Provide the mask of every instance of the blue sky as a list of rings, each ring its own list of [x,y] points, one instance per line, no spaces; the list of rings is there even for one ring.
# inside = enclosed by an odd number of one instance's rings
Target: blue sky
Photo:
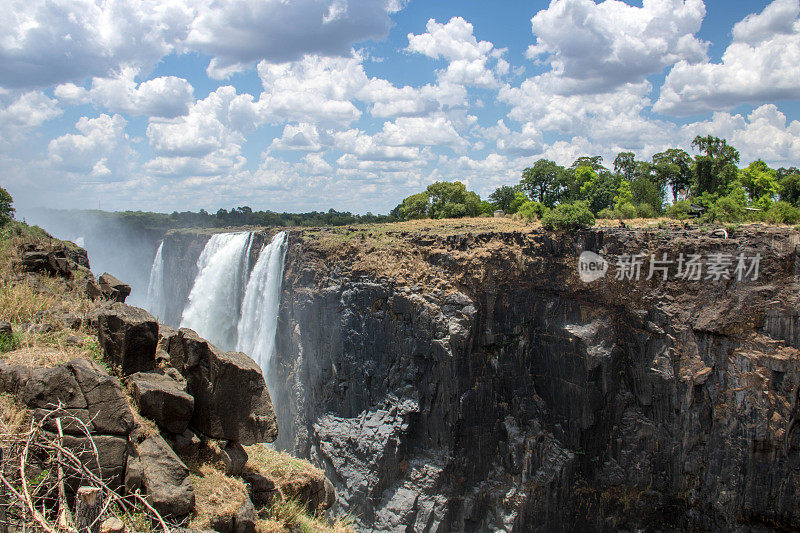
[[[222,0],[213,3],[190,0],[14,0],[0,27],[0,185],[10,190],[22,212],[35,206],[172,211],[237,207],[295,211],[334,209],[385,213],[405,197],[434,181],[460,179],[484,196],[502,184],[516,184],[523,169],[542,157],[568,165],[580,155],[602,155],[608,165],[620,150],[634,151],[641,159],[674,145],[686,149],[697,134],[722,136],[741,151],[743,165],[760,157],[775,166],[800,165],[800,0],[708,2],[697,0],[507,2],[391,0]]]

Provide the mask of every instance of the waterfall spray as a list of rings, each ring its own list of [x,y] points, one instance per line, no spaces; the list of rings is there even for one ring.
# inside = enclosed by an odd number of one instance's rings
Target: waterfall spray
[[[283,264],[285,252],[286,232],[280,232],[274,236],[269,245],[262,249],[248,281],[245,292],[241,315],[237,328],[238,338],[236,349],[250,355],[262,369],[263,375],[267,380],[269,363],[274,353],[283,273]]]
[[[164,264],[162,255],[162,251],[164,243],[162,240],[157,250],[150,273],[147,292],[147,299],[146,308],[154,316],[163,320],[166,313],[166,303],[164,291]]]
[[[224,350],[230,350],[235,347],[244,287],[248,279],[248,259],[252,236],[250,232],[224,233],[213,235],[206,245],[197,262],[197,274],[179,325],[193,329],[199,334]]]

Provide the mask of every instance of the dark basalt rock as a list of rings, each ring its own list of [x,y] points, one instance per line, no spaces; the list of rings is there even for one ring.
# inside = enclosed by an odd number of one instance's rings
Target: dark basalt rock
[[[108,307],[100,309],[97,316],[98,340],[106,358],[112,363],[119,366],[125,375],[153,370],[155,363],[155,354],[158,337],[158,325],[154,317],[144,310],[121,303],[116,303]]]
[[[54,250],[50,251],[38,248],[32,248],[22,252],[21,265],[24,271],[68,278],[72,278],[72,272],[64,250]]]
[[[129,285],[124,283],[109,273],[103,273],[98,280],[99,287],[104,298],[117,302],[124,303],[126,299],[130,294],[131,288]]]
[[[97,363],[83,359],[76,359],[65,365],[71,370],[80,386],[87,404],[87,411],[97,432],[109,434],[127,435],[134,429],[135,425],[133,415],[123,393],[120,381],[110,375]]]
[[[797,429],[800,349],[795,275],[800,269],[797,233],[790,230],[744,230],[724,241],[694,230],[640,230],[605,228],[562,234],[540,231],[418,238],[420,246],[437,245],[431,272],[460,287],[449,295],[420,288],[400,287],[378,276],[363,278],[350,273],[346,258],[334,261],[310,245],[288,247],[271,392],[282,429],[276,445],[324,467],[338,494],[339,512],[354,515],[357,528],[372,531],[757,530],[793,529],[800,525],[800,433]],[[612,272],[602,280],[584,284],[577,275],[577,257],[585,249],[609,258],[626,254],[729,253],[762,254],[760,282],[687,282],[683,280],[616,280]],[[484,241],[493,245],[485,256],[475,253]]]
[[[180,434],[186,430],[191,419],[194,407],[194,398],[185,391],[185,385],[167,375],[156,372],[143,373],[139,372],[129,376],[128,380],[132,387],[133,396],[136,401],[142,415],[153,420],[160,427],[170,432]]]
[[[140,483],[146,494],[149,503],[164,516],[179,517],[190,513],[194,507],[194,492],[188,469],[167,443],[159,435],[145,437],[141,442],[135,444],[131,454],[132,462],[127,471],[125,483],[129,490],[135,490]]]
[[[187,392],[195,398],[194,413],[190,425],[201,433],[211,438],[234,441],[244,445],[274,441],[277,435],[277,423],[265,381],[257,364],[247,355],[236,352],[223,352],[197,335],[193,330],[181,329],[178,335],[170,336],[168,341],[163,341],[169,354],[171,363],[187,379]]]

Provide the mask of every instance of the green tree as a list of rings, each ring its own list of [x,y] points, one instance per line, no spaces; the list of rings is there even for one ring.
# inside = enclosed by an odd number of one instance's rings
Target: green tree
[[[614,202],[615,208],[623,204],[631,203],[633,199],[633,194],[631,190],[631,183],[625,178],[621,179],[618,187],[617,188],[617,193],[614,198]]]
[[[560,204],[553,209],[546,212],[542,218],[542,224],[545,229],[556,230],[564,230],[569,231],[589,227],[595,223],[595,218],[586,201],[575,201],[577,202],[564,203]]]
[[[544,159],[540,159],[534,163],[533,167],[526,168],[523,172],[520,184],[521,189],[526,192],[532,200],[536,200],[543,204],[551,207],[561,200],[562,193],[565,183],[564,168],[552,161]]]
[[[607,171],[608,169],[602,165],[603,156],[582,156],[574,161],[570,168],[573,170],[583,166],[588,167],[598,173],[602,171]]]
[[[672,191],[673,198],[673,202],[677,202],[679,190],[688,192],[693,180],[693,162],[691,157],[685,150],[673,148],[653,155],[652,160],[655,170],[661,180],[668,185]]]
[[[593,213],[597,213],[604,208],[611,208],[614,204],[614,200],[618,193],[619,185],[619,179],[609,172],[605,171],[596,172],[592,168],[585,166],[581,166],[575,169],[574,174],[576,183],[580,184],[580,198],[587,201],[589,206]]]
[[[428,186],[426,191],[430,198],[431,202],[429,213],[430,218],[447,218],[448,213],[454,212],[452,206],[445,208],[446,204],[465,204],[467,191],[466,186],[461,182],[456,181],[452,182],[436,182]],[[466,213],[466,206],[463,211]]]
[[[800,172],[794,173],[786,174],[780,179],[779,186],[779,192],[780,200],[785,201],[793,205],[798,206],[800,203]]]
[[[692,142],[692,147],[705,154],[695,157],[695,195],[699,196],[707,192],[713,194],[724,194],[729,184],[737,177],[737,170],[736,166],[739,162],[739,152],[724,140],[710,135],[705,137],[697,136]]]
[[[428,212],[430,197],[427,192],[422,192],[410,196],[404,199],[402,203],[397,208],[400,219],[405,220],[426,218],[428,216]]]
[[[764,161],[760,160],[756,160],[739,172],[739,180],[747,193],[751,201],[756,202],[763,207],[768,207],[778,193],[780,189],[776,171],[768,167]]]
[[[509,207],[510,211],[507,212],[511,214],[516,213],[523,204],[529,201],[526,195],[518,189],[515,193],[515,197],[510,206]]]
[[[614,160],[613,165],[614,171],[619,174],[625,179],[629,181],[633,181],[636,168],[635,154],[632,152],[620,152]]]
[[[498,188],[489,196],[489,200],[497,210],[498,209],[502,210],[506,213],[511,214],[517,210],[513,210],[512,205],[514,205],[516,198],[517,190],[511,186],[505,185]]]
[[[13,218],[15,210],[13,206],[13,199],[9,193],[4,188],[0,187],[0,226],[3,226]]]

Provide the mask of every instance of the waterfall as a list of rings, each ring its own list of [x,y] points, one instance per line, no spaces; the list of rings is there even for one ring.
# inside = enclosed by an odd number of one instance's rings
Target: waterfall
[[[249,231],[240,233],[222,233],[213,235],[206,245],[197,262],[197,273],[182,316],[180,326],[190,328],[222,349],[228,351],[236,346],[237,330],[245,284],[248,280],[248,261],[252,235]]]
[[[250,355],[262,369],[263,375],[267,380],[269,363],[274,352],[283,272],[283,264],[285,252],[286,232],[280,232],[274,236],[269,245],[263,248],[253,269],[245,290],[240,319],[237,328],[238,339],[236,349]]]
[[[153,315],[163,321],[166,314],[166,303],[164,289],[164,264],[162,256],[162,252],[164,241],[162,240],[157,250],[150,272],[147,292],[146,309]]]

